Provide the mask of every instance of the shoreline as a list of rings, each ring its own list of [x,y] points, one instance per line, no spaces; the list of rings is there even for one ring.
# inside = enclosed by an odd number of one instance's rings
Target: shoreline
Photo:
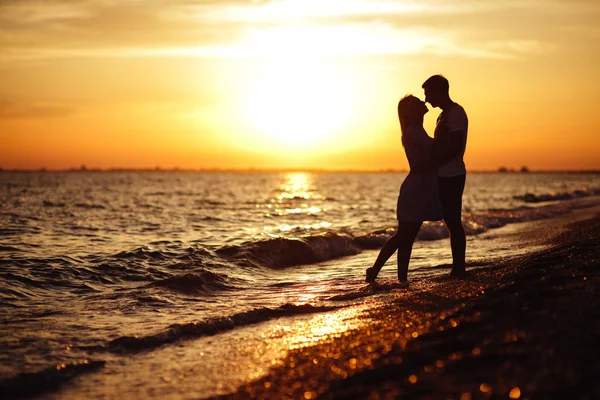
[[[600,300],[596,294],[600,285],[600,216],[576,223],[549,240],[549,247],[535,253],[501,262],[494,266],[472,270],[468,279],[461,281],[442,277],[412,284],[406,290],[391,292],[379,308],[368,310],[370,323],[321,343],[290,350],[285,358],[262,378],[240,387],[236,392],[215,398],[394,398],[402,396],[410,398],[544,398],[565,397],[574,398],[599,397],[600,351],[594,349],[600,330]]]

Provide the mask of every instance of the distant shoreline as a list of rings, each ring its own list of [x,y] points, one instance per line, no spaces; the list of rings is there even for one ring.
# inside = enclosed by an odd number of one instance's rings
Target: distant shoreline
[[[162,168],[109,168],[103,169],[99,168],[43,169],[6,169],[0,168],[0,173],[6,172],[15,173],[121,173],[125,172],[182,173],[408,173],[407,169],[375,169],[371,170],[365,169],[321,169],[299,168],[265,169],[260,168],[228,169],[219,169],[215,168],[207,169]],[[526,171],[511,170],[507,171],[503,170],[469,170],[468,173],[518,174],[535,174],[554,173],[577,174],[599,174],[600,170],[583,170],[532,170]]]

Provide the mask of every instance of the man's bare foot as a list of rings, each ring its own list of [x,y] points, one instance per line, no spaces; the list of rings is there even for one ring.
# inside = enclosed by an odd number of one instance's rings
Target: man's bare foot
[[[375,267],[371,267],[366,269],[366,277],[365,281],[368,283],[373,283],[377,277],[379,271],[374,268]]]
[[[467,277],[467,273],[465,269],[452,269],[450,276],[459,279],[464,279]]]

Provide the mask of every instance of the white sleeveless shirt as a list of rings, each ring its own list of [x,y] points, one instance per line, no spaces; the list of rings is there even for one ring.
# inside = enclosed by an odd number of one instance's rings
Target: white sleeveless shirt
[[[447,132],[460,131],[464,131],[464,137],[460,139],[462,142],[462,153],[445,164],[438,167],[438,177],[452,177],[466,174],[466,169],[463,158],[466,148],[468,125],[468,117],[463,107],[456,103],[454,105],[440,114],[438,118],[435,130],[435,138],[443,130]]]

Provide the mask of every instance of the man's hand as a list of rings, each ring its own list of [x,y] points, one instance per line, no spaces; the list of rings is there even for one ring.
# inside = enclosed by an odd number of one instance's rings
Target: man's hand
[[[454,131],[450,132],[442,132],[435,138],[434,145],[434,159],[435,163],[438,167],[443,165],[455,158],[460,156],[463,150],[463,144],[465,135],[465,131]]]

